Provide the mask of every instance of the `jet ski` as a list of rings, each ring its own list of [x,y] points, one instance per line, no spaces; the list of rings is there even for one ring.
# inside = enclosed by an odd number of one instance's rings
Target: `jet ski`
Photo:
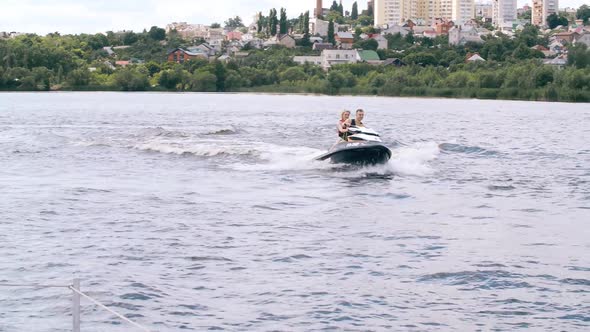
[[[370,129],[362,127],[351,126],[348,130],[348,141],[339,141],[326,153],[316,158],[316,160],[324,160],[329,159],[333,163],[339,163],[363,165],[373,165],[386,163],[391,157],[392,151],[383,144],[378,133]]]

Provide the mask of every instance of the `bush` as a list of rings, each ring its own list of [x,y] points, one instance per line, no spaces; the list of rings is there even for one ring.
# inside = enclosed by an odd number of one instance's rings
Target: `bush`
[[[284,71],[279,75],[281,82],[286,81],[299,81],[307,79],[307,75],[301,67],[293,67],[289,68]]]
[[[190,91],[207,92],[216,92],[216,85],[217,79],[215,75],[207,71],[197,71],[192,76]]]

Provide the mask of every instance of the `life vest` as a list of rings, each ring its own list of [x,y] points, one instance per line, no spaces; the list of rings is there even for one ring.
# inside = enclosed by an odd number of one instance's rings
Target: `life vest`
[[[338,136],[344,140],[347,140],[348,132],[340,132],[339,128],[337,128],[337,130]],[[340,121],[339,119],[339,123],[341,127],[342,125],[342,124],[346,121],[341,119]]]

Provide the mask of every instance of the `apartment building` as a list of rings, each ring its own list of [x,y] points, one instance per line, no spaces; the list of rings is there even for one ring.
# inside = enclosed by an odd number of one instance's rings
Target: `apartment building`
[[[462,23],[474,18],[475,13],[474,0],[375,0],[375,24],[380,27],[386,25],[400,25],[410,20],[416,24],[429,26],[433,24],[436,18],[440,18],[448,20],[458,21]]]
[[[475,18],[475,4],[473,0],[452,0],[452,15],[451,20],[457,25],[461,25],[474,18]]]
[[[531,24],[538,26],[547,26],[547,16],[548,16],[554,13],[558,13],[558,4],[559,6],[558,0],[533,0],[532,10],[531,15]]]
[[[517,22],[517,0],[493,0],[492,3],[493,7],[492,20],[493,25],[500,29],[512,29],[513,25]]]

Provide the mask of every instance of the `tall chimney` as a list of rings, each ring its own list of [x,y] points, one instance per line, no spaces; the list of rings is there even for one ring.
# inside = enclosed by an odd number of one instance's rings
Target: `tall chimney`
[[[315,17],[318,18],[322,16],[323,12],[323,7],[322,0],[317,0],[316,2]]]

